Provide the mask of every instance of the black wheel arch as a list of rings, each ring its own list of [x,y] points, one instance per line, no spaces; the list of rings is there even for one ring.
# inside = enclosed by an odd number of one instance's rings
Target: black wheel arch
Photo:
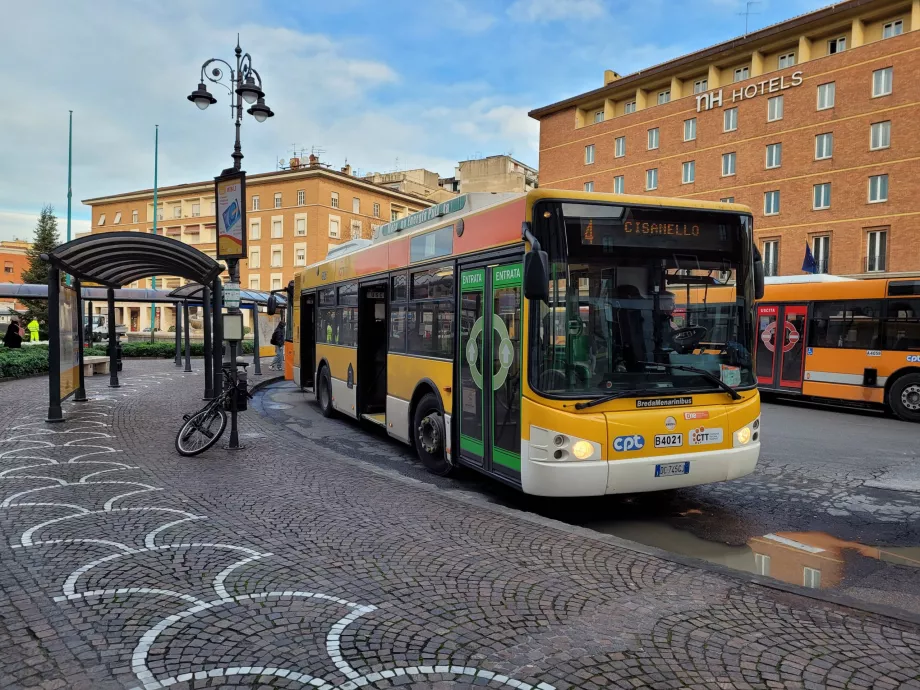
[[[423,378],[417,383],[410,400],[409,419],[411,425],[415,415],[417,405],[426,394],[433,393],[436,397],[442,414],[449,413],[445,409],[442,395],[436,384],[430,378]],[[414,435],[410,434],[410,438],[414,441]]]
[[[891,389],[896,381],[904,376],[911,374],[920,374],[920,367],[908,366],[897,370],[888,377],[885,383],[884,390],[884,404],[888,406],[889,397]]]
[[[324,367],[330,371],[330,378],[331,376],[331,367],[325,357],[321,357],[316,367],[314,374],[314,390],[317,390],[318,382],[319,377],[320,373]]]

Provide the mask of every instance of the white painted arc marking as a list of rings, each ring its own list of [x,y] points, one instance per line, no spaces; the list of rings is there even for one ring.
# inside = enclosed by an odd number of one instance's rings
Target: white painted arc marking
[[[113,505],[117,501],[130,496],[144,493],[164,490],[163,488],[157,487],[149,487],[147,488],[133,491],[118,495],[110,499],[104,504],[103,509],[106,511],[111,511]],[[83,485],[92,485],[96,483],[91,482]]]
[[[83,483],[77,482],[73,483],[65,481],[63,485],[51,485],[25,490],[11,496],[0,504],[0,508],[11,506],[13,500],[21,496],[49,489],[58,488],[61,486],[83,486],[110,485],[128,485],[144,487],[143,491],[163,490],[152,486],[138,482],[120,481],[87,482]],[[129,492],[133,494],[139,492]]]
[[[35,475],[25,475],[3,476],[4,473],[0,473],[0,479],[5,479],[16,480],[20,479],[39,480],[44,480],[58,482],[58,486],[64,486],[70,483],[66,480],[54,477]]]
[[[154,684],[144,683],[144,690],[152,690],[165,687],[195,679],[203,680],[207,678],[228,677],[243,675],[274,676],[312,686],[320,690],[334,690],[335,686],[321,679],[290,669],[253,666],[254,667],[232,667],[225,669],[218,668],[199,672],[181,674],[163,679],[155,680]]]
[[[209,519],[204,516],[192,516],[173,521],[157,527],[146,535],[144,542],[146,548],[151,549],[156,547],[155,540],[160,533],[176,525],[189,521],[204,519]]]
[[[43,506],[41,507],[65,507],[75,509],[81,512],[76,514],[56,519],[63,519],[93,512],[82,506],[71,504],[51,502],[31,502],[29,503],[19,503],[5,507],[8,508],[31,507]]]
[[[335,623],[327,634],[326,641],[326,651],[338,670],[351,680],[357,679],[361,675],[352,668],[348,662],[342,657],[340,643],[342,632],[355,620],[366,613],[376,610],[376,606],[360,606],[352,611]]]
[[[89,474],[85,475],[79,479],[77,483],[83,484],[88,482],[86,481],[91,477],[106,473],[118,471],[123,471],[126,469],[138,469],[137,466],[125,466],[121,467],[115,467],[96,471]]]
[[[69,600],[83,599],[93,597],[114,596],[122,594],[150,594],[160,596],[167,596],[184,600],[196,606],[207,603],[193,596],[169,590],[154,588],[129,587],[115,589],[95,590],[67,595],[61,595],[53,597],[54,601],[59,602]]]
[[[236,569],[254,561],[274,555],[270,553],[264,553],[247,557],[230,565],[218,574],[215,578],[212,585],[216,595],[222,599],[228,598],[231,596],[227,591],[224,585],[226,578]]]
[[[38,546],[62,544],[93,543],[116,547],[127,552],[131,552],[135,550],[126,544],[109,540],[90,538],[73,538],[69,539],[46,540],[33,542],[32,547]],[[11,548],[25,548],[20,545],[15,545]]]
[[[135,508],[129,508],[113,509],[109,511],[87,511],[81,514],[66,516],[49,520],[34,526],[25,531],[21,538],[20,543],[24,546],[29,546],[32,541],[32,535],[37,531],[52,524],[82,516],[92,514],[108,514],[118,512],[128,512],[132,511],[143,512],[166,512],[184,515],[188,517],[199,517],[185,511],[170,508],[160,507],[139,507]],[[81,507],[81,510],[87,510]]]

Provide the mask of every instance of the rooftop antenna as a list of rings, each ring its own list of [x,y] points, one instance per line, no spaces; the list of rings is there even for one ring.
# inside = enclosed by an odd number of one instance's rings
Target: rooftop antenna
[[[760,14],[760,12],[751,12],[752,5],[761,4],[760,0],[747,0],[745,4],[745,10],[742,12],[736,13],[740,16],[745,16],[745,27],[744,36],[748,36],[749,23],[749,19],[750,15],[755,14]]]

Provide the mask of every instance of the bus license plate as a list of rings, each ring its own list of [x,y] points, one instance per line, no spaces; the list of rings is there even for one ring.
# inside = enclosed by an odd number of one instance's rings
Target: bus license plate
[[[679,447],[683,445],[683,435],[679,433],[675,433],[671,434],[659,434],[654,437],[654,447],[658,448],[663,447]]]
[[[685,462],[660,464],[657,464],[655,468],[655,477],[664,477],[689,474],[690,465],[689,461]]]

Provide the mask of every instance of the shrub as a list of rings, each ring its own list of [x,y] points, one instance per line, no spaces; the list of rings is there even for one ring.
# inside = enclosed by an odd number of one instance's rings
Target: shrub
[[[18,349],[0,348],[0,378],[19,378],[48,372],[48,349],[36,346]]]

